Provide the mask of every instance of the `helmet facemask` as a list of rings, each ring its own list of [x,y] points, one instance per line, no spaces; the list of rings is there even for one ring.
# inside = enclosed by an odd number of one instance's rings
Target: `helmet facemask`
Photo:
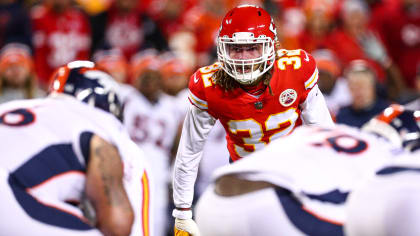
[[[217,49],[218,59],[222,64],[223,70],[241,84],[248,85],[253,83],[272,67],[274,63],[275,57],[274,41],[269,37],[262,35],[256,38],[255,38],[253,33],[249,32],[239,32],[234,34],[231,38],[226,35],[217,39]]]

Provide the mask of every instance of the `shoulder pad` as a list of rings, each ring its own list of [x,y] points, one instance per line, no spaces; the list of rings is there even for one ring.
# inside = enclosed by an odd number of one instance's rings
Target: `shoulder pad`
[[[207,103],[206,98],[205,89],[214,85],[213,80],[213,74],[221,68],[221,63],[213,63],[215,64],[198,69],[191,77],[189,83],[189,88],[190,92],[189,99],[192,104],[203,110],[207,110]]]
[[[302,78],[305,88],[305,89],[309,89],[313,87],[317,83],[318,77],[318,71],[316,67],[316,63],[312,55],[301,49],[292,50],[288,50],[282,49],[277,52],[278,57],[277,63],[277,67],[281,70],[291,70],[296,71],[296,75],[300,78]]]

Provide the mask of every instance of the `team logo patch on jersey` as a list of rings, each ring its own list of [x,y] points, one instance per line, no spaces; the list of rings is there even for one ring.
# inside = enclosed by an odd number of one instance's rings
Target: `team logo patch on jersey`
[[[280,94],[279,99],[280,104],[286,107],[289,106],[295,102],[297,98],[297,92],[295,90],[291,89],[286,89]]]

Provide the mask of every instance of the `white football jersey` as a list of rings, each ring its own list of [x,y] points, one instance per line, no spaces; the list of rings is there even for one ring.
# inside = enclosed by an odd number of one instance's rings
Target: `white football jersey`
[[[124,109],[124,124],[128,131],[132,140],[140,146],[151,145],[158,150],[159,150],[166,155],[168,155],[173,143],[178,127],[179,121],[176,115],[176,109],[173,97],[162,93],[159,97],[158,102],[155,104],[150,103],[142,94],[134,90],[126,101]]]
[[[89,135],[96,134],[117,147],[124,165],[124,185],[134,210],[136,219],[132,231],[133,235],[142,235],[144,222],[142,218],[146,212],[141,211],[149,208],[148,195],[147,196],[147,206],[142,206],[143,194],[149,194],[150,184],[147,173],[147,164],[141,151],[130,139],[121,122],[108,113],[99,109],[93,108],[66,95],[42,99],[23,100],[6,103],[0,106],[0,147],[2,154],[0,161],[0,167],[8,172],[11,179],[26,189],[28,193],[40,202],[44,202],[77,216],[81,217],[81,210],[64,203],[69,200],[81,202],[85,183],[86,162],[89,155],[89,144],[87,140]]]
[[[121,104],[125,104],[130,98],[130,95],[136,91],[136,89],[132,86],[128,84],[121,83],[120,82],[116,88],[116,91],[120,100]]]
[[[242,178],[255,181],[265,181],[291,191],[302,204],[303,209],[323,219],[341,224],[345,221],[345,205],[348,194],[365,180],[374,176],[376,172],[407,159],[408,154],[401,149],[392,146],[383,139],[346,126],[340,125],[333,129],[326,129],[304,126],[297,128],[292,134],[285,138],[275,140],[265,148],[231,165],[218,169],[214,175],[215,179],[225,175],[237,174]],[[420,161],[413,161],[412,156],[409,162],[420,167]]]
[[[149,162],[152,169],[154,179],[157,186],[154,193],[154,200],[156,208],[155,217],[155,228],[156,235],[164,235],[165,227],[170,224],[167,223],[168,189],[169,184],[170,162],[170,153],[180,121],[177,115],[177,109],[174,97],[161,93],[157,102],[153,104],[148,101],[147,98],[137,91],[132,91],[125,101],[124,110],[124,124],[131,138],[147,155],[146,157]]]

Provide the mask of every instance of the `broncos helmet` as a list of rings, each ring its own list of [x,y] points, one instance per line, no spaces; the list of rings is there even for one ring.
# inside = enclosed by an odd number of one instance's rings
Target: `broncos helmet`
[[[119,85],[110,75],[103,71],[96,68],[94,63],[90,61],[73,61],[64,66],[59,67],[52,75],[50,82],[49,93],[60,93],[70,95],[74,97],[78,100],[111,113],[121,120],[122,120],[122,105],[115,91]]]
[[[404,106],[395,104],[387,108],[381,113],[372,119],[362,127],[362,130],[376,134],[387,139],[392,143],[405,149],[411,152],[420,151],[420,111],[407,110]]]

